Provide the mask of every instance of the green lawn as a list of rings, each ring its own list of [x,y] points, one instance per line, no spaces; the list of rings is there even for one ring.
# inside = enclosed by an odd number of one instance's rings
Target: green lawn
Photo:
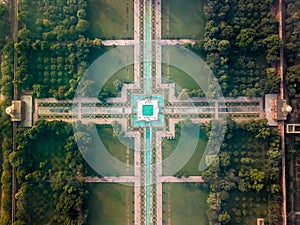
[[[97,130],[101,139],[101,140],[106,148],[110,153],[111,155],[120,161],[127,164],[127,160],[129,160],[129,164],[133,166],[134,151],[123,144],[118,138],[113,135],[113,130],[111,126],[99,125],[97,125]],[[128,142],[132,142],[134,140],[128,138],[127,140]],[[130,146],[132,146],[132,143],[130,143]]]
[[[133,200],[134,202],[133,186],[127,186],[119,184],[90,184],[90,194],[88,200],[89,217],[88,218],[88,225],[122,225],[133,224],[134,218],[133,209],[134,211],[134,207]]]
[[[133,83],[134,81],[134,66],[135,65],[131,64],[121,69],[115,73],[108,79],[103,88],[108,88],[110,92],[111,92],[113,96],[117,96],[120,92],[116,90],[113,84],[113,82],[117,79],[122,83]],[[94,48],[90,53],[89,58],[89,62],[92,63],[100,57],[108,52],[114,48],[115,47],[111,47],[103,46],[101,48],[97,49]],[[128,58],[132,57],[133,53],[133,46],[129,46],[131,47],[128,47]]]
[[[165,80],[162,82],[170,82],[175,83],[175,90],[177,94],[179,94],[181,90],[181,89],[186,88],[191,90],[195,89],[197,90],[201,88],[199,86],[188,74],[181,70],[176,67],[163,64],[162,67],[162,78]]]
[[[205,213],[207,207],[206,200],[208,196],[208,191],[203,188],[199,188],[199,184],[191,183],[187,184],[179,183],[164,183],[163,186],[163,224],[165,225],[169,224],[174,225],[207,225],[208,223]]]
[[[116,90],[113,84],[113,82],[117,79],[122,83],[133,83],[134,81],[134,65],[132,64],[128,66],[123,68],[117,72],[112,76],[111,76],[105,84],[103,88],[108,88],[114,97],[120,94],[120,92]]]
[[[113,49],[113,47],[111,46],[106,46],[102,45],[101,48],[91,48],[89,53],[88,60],[91,65],[96,59],[104,54],[109,51]]]
[[[190,176],[195,175],[200,175],[200,173],[198,169],[201,159],[206,147],[207,143],[207,139],[206,135],[202,129],[200,131],[200,135],[197,146],[194,152],[194,153],[190,159],[177,174]],[[163,159],[167,158],[175,149],[180,138],[180,127],[176,128],[176,136],[175,140],[163,139],[162,146],[162,151]],[[189,143],[187,143],[186,148],[192,148],[195,146],[189,146]],[[163,174],[166,175],[170,175],[168,174]]]
[[[125,0],[122,1],[118,0],[88,0],[88,19],[90,23],[90,38],[112,39],[133,38],[133,30],[134,26],[133,21],[133,12],[134,10],[133,1]]]
[[[184,0],[186,1],[178,0],[163,0],[162,3],[162,36],[164,39],[171,38],[199,38],[203,37],[205,25],[205,16],[203,10],[204,0]]]

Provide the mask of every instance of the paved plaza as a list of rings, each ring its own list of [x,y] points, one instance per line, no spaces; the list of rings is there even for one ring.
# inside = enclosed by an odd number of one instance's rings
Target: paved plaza
[[[175,126],[182,120],[189,119],[194,123],[207,123],[212,120],[222,118],[229,114],[235,120],[244,120],[264,118],[263,103],[261,98],[226,98],[222,100],[206,98],[195,98],[183,101],[177,98],[174,84],[162,83],[162,46],[167,45],[175,45],[195,42],[191,40],[161,40],[161,0],[134,0],[134,40],[109,40],[103,41],[103,45],[134,45],[134,83],[124,84],[121,92],[120,97],[109,99],[104,103],[95,98],[78,98],[73,101],[58,101],[54,99],[35,99],[35,106],[34,121],[41,120],[61,120],[69,122],[80,120],[84,125],[92,122],[98,124],[111,124],[115,121],[120,124],[126,137],[134,137],[134,149],[139,149],[134,155],[134,170],[133,176],[113,176],[93,177],[85,177],[84,182],[101,183],[123,183],[134,186],[134,220],[136,225],[163,225],[162,198],[162,183],[192,182],[197,183],[204,182],[200,176],[194,176],[179,178],[171,176],[163,176],[162,139],[167,138],[175,138]],[[138,64],[140,58],[144,59]],[[165,100],[160,103],[160,99]]]

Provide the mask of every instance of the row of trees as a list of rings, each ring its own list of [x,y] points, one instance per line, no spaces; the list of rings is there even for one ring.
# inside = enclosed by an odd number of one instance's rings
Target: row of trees
[[[225,139],[222,145],[220,154],[211,163],[208,169],[202,173],[203,178],[210,187],[210,193],[207,201],[209,208],[207,215],[211,224],[244,224],[248,216],[265,217],[269,224],[280,224],[280,165],[281,153],[279,139],[276,129],[266,128],[266,121],[254,121],[238,124],[228,118]],[[255,206],[269,204],[271,211],[264,210]],[[206,158],[209,162],[209,157]]]
[[[9,16],[9,9],[7,1],[0,1],[0,61],[1,65],[0,76],[0,95],[4,96],[5,100],[0,100],[0,161],[2,165],[0,169],[1,179],[1,202],[0,209],[1,213],[0,218],[0,224],[7,225],[11,224],[11,178],[12,169],[8,159],[8,157],[12,149],[12,125],[9,118],[5,113],[5,108],[10,104],[10,100],[13,93],[12,84],[13,72],[12,68],[13,64],[13,46],[10,41],[9,34],[10,29]]]
[[[206,62],[214,72],[220,83],[225,96],[260,96],[266,92],[276,92],[279,87],[278,79],[270,80],[267,86],[265,84],[266,80],[270,78],[273,74],[268,73],[268,68],[274,66],[279,60],[279,49],[278,24],[274,16],[271,14],[270,9],[274,1],[272,0],[261,2],[257,0],[243,0],[239,1],[235,0],[224,1],[218,0],[208,1],[205,7],[206,20],[207,19],[204,38],[194,46],[206,56]]]
[[[0,100],[0,160],[2,167],[0,168],[1,180],[1,204],[0,209],[1,213],[0,218],[0,224],[7,225],[11,224],[11,177],[12,169],[10,164],[8,160],[8,157],[12,149],[12,125],[9,118],[5,113],[5,109],[10,103],[11,97],[13,93],[12,83],[13,73],[13,60],[13,46],[10,41],[9,34],[10,29],[9,16],[9,12],[8,1],[0,1],[0,53],[1,57],[0,58],[1,67],[0,76],[0,95],[4,96],[5,100]]]
[[[10,26],[9,25],[9,17],[8,4],[2,1],[0,3],[0,32],[1,30],[0,37],[0,43],[1,49],[4,44],[5,44],[7,37],[7,36],[9,33]]]
[[[5,96],[8,97],[13,96],[13,57],[13,44],[10,40],[9,42],[5,44],[6,45],[2,48],[1,61],[1,68],[0,89],[0,93]]]
[[[11,43],[9,36],[9,32],[10,28],[9,24],[9,19],[8,4],[2,1],[0,3],[0,32],[1,30],[0,37],[0,56],[1,54],[0,61],[1,65],[0,78],[0,94],[2,94],[6,96],[11,96],[12,94],[12,81],[13,73],[12,75],[13,57],[13,46]]]
[[[1,156],[0,160],[3,166],[0,168],[1,174],[1,206],[0,224],[7,225],[11,224],[11,175],[12,171],[11,166],[8,160],[8,157],[11,152],[12,148],[12,126],[11,122],[9,118],[5,113],[5,109],[10,103],[10,100],[0,101],[0,144],[1,142],[0,148],[0,152]]]
[[[91,48],[99,48],[102,42],[98,39],[92,40],[87,39],[87,31],[89,27],[89,23],[86,19],[86,10],[87,4],[86,0],[72,1],[56,1],[52,0],[44,1],[40,0],[38,1],[20,0],[19,5],[20,12],[19,17],[20,22],[24,24],[24,28],[20,30],[18,34],[19,42],[14,46],[17,50],[19,55],[18,60],[17,82],[22,90],[33,90],[36,97],[40,98],[53,96],[57,99],[61,99],[72,98],[77,85],[84,72],[87,68],[89,64],[89,54]]]
[[[299,1],[291,0],[286,0],[286,16],[285,20],[286,26],[285,25],[286,39],[286,51],[287,65],[286,80],[288,93],[290,97],[294,96],[296,94],[300,93],[300,89],[299,85],[300,79],[300,65],[299,61],[300,53],[300,15],[299,11],[300,3]]]
[[[35,126],[28,130],[19,133],[17,151],[10,154],[8,158],[11,164],[17,168],[16,174],[19,188],[16,196],[17,202],[16,221],[13,225],[20,224],[72,224],[77,225],[86,223],[87,216],[87,212],[84,208],[84,204],[88,194],[87,188],[82,179],[86,172],[83,158],[77,147],[73,134],[71,125],[61,121],[49,122],[39,121]]]

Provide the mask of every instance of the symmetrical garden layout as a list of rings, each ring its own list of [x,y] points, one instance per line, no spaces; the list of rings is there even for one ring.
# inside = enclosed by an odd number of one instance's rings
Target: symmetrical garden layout
[[[217,99],[201,98],[196,98],[185,100],[179,100],[175,92],[175,84],[163,82],[161,57],[163,53],[169,55],[168,51],[162,51],[163,45],[174,45],[185,41],[161,40],[161,0],[134,0],[134,41],[106,41],[107,44],[134,45],[134,58],[142,58],[141,63],[134,63],[134,82],[123,86],[120,97],[109,99],[104,103],[95,98],[81,98],[74,101],[59,101],[52,99],[36,99],[34,120],[44,119],[49,120],[57,119],[72,122],[79,119],[84,124],[92,122],[98,124],[111,124],[115,121],[121,125],[125,137],[134,138],[134,170],[132,174],[114,176],[94,177],[86,177],[85,182],[112,182],[123,183],[134,186],[134,223],[147,225],[154,224],[163,225],[163,182],[204,182],[200,176],[192,176],[185,178],[177,178],[165,173],[163,169],[162,142],[164,138],[175,138],[175,125],[186,119],[190,119],[194,123],[206,123],[213,119],[221,118],[228,114],[237,120],[247,120],[251,118],[260,118],[264,117],[262,102],[261,98],[248,99],[243,97],[237,98],[225,98],[225,102]],[[77,112],[74,116],[73,106],[76,104]]]

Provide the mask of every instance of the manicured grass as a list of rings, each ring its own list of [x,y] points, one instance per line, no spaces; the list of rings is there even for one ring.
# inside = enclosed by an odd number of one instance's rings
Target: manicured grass
[[[181,70],[176,67],[163,64],[162,67],[162,78],[165,80],[162,82],[170,82],[175,83],[175,91],[178,95],[182,89],[185,88],[192,90],[195,89],[200,89],[199,85],[191,78],[188,74]]]
[[[163,0],[162,3],[162,36],[164,39],[171,38],[199,38],[203,37],[205,25],[205,17],[203,9],[204,0],[184,0],[186,1],[178,0]]]
[[[122,83],[133,83],[134,81],[134,65],[132,64],[125,67],[123,68],[117,72],[112,76],[111,76],[105,84],[103,88],[108,88],[114,97],[121,93],[120,92],[116,90],[116,89],[113,84],[113,82],[117,79]]]
[[[185,184],[181,183],[164,183],[163,186],[163,224],[165,225],[169,224],[176,225],[207,225],[208,223],[205,213],[207,207],[206,200],[208,196],[208,191],[203,188],[199,188],[199,184],[195,183],[189,183]],[[167,222],[170,220],[170,223]]]
[[[200,131],[200,136],[195,150],[194,153],[190,159],[182,168],[178,173],[178,174],[188,176],[196,175],[200,175],[200,173],[198,169],[201,159],[206,147],[207,143],[207,139],[206,135],[202,129]],[[178,126],[176,129],[176,138],[173,140],[163,139],[162,146],[162,151],[163,159],[167,158],[175,149],[179,141],[180,137],[180,129]],[[190,146],[188,141],[185,147],[186,148],[194,148],[194,146]],[[164,175],[171,175],[169,174],[164,174],[164,170],[163,172]]]
[[[112,39],[133,38],[133,30],[134,26],[133,21],[133,9],[134,11],[133,1],[126,0],[122,1],[118,0],[88,0],[88,19],[90,23],[90,38]]]
[[[106,148],[110,153],[110,154],[118,160],[126,164],[128,159],[129,164],[133,166],[134,150],[130,149],[121,142],[118,138],[113,135],[113,130],[111,126],[99,125],[97,125],[97,130],[101,139],[101,140]],[[132,141],[134,140],[128,138],[127,141]]]
[[[122,225],[133,224],[134,218],[133,209],[134,211],[134,202],[133,186],[129,186],[118,184],[90,184],[90,192],[87,205],[89,210],[88,225]]]
[[[90,51],[88,60],[91,65],[96,59],[112,49],[114,48],[111,46],[106,46],[102,45],[101,48],[91,48]]]
[[[134,66],[135,65],[131,64],[115,72],[106,82],[103,88],[108,88],[111,93],[113,96],[117,96],[120,92],[115,89],[113,82],[117,79],[122,83],[133,83],[134,81]],[[92,63],[100,57],[114,48],[115,47],[109,46],[102,46],[101,48],[97,49],[92,49],[89,55],[89,62]],[[133,46],[129,46],[131,47],[128,47],[128,58],[131,58],[133,55]]]

